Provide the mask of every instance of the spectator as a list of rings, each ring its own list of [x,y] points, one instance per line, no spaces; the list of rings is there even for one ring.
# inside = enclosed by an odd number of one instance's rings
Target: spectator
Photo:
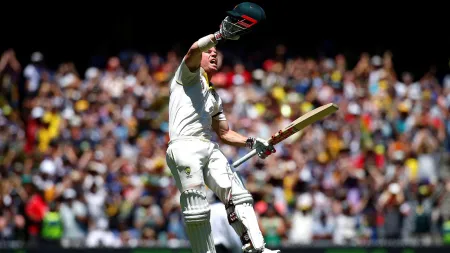
[[[35,52],[31,54],[31,62],[25,67],[24,71],[24,75],[26,79],[26,87],[27,95],[31,97],[35,97],[38,93],[38,91],[40,87],[41,78],[43,74],[44,71],[46,71],[44,59],[44,57],[42,53],[38,51]]]
[[[157,233],[160,232],[164,225],[164,221],[161,208],[155,204],[153,197],[149,196],[142,197],[139,202],[140,206],[137,207],[136,212],[134,216],[135,217],[134,226],[136,229],[141,230],[145,228],[150,228]]]
[[[63,237],[67,242],[72,243],[79,243],[86,236],[87,232],[87,208],[85,204],[77,198],[77,193],[73,188],[69,188],[63,191],[63,201],[60,208],[61,216],[64,229],[64,233]]]
[[[321,242],[330,243],[333,236],[334,228],[333,221],[331,217],[324,212],[321,212],[318,217],[314,220],[313,229],[313,238],[314,242]]]
[[[40,232],[42,228],[42,222],[48,210],[48,205],[45,200],[43,188],[42,184],[33,183],[34,190],[32,191],[28,201],[25,206],[25,214],[27,218],[27,224],[28,226],[27,231],[30,237],[30,242],[34,244],[38,243],[41,239]]]
[[[62,224],[61,215],[59,211],[59,203],[52,202],[50,204],[48,212],[44,215],[43,220],[41,234],[43,240],[45,245],[51,247],[57,246],[60,244],[63,234],[64,229]]]
[[[333,236],[333,243],[338,245],[355,244],[357,241],[357,219],[352,213],[350,206],[345,202],[343,202],[340,212],[336,215],[335,224],[335,230]]]
[[[291,226],[288,237],[288,242],[294,244],[311,244],[314,239],[314,219],[312,210],[314,209],[313,203],[313,199],[309,193],[304,193],[298,197],[295,211],[290,222]]]
[[[274,206],[269,204],[265,213],[261,216],[260,223],[261,231],[268,246],[273,247],[279,247],[281,244],[286,231],[286,225],[284,221],[281,217],[277,212]]]
[[[98,219],[95,225],[92,230],[89,231],[86,238],[86,246],[90,248],[103,247],[112,248],[120,246],[119,242],[112,232],[108,230],[108,223],[106,219],[102,218],[101,218],[99,219]]]
[[[16,57],[14,49],[10,49],[5,51],[0,58],[0,93],[5,95],[8,102],[14,108],[18,108],[19,104],[19,100],[20,90],[19,88],[20,74],[22,70],[22,67]]]
[[[386,239],[390,239],[399,240],[401,237],[401,233],[403,228],[405,211],[409,209],[409,207],[406,209],[405,198],[403,191],[401,187],[397,182],[394,182],[389,184],[387,189],[380,196],[378,204],[381,212],[383,213],[384,221],[384,235]]]

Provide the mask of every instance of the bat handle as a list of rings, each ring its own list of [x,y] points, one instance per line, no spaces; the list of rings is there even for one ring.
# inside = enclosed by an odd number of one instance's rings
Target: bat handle
[[[239,159],[232,164],[233,168],[236,168],[249,159],[255,155],[257,154],[256,149],[254,149],[252,150],[244,156]]]

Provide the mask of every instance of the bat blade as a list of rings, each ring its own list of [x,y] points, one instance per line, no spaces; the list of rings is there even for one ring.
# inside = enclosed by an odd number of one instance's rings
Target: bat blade
[[[273,145],[275,145],[296,133],[308,126],[330,115],[338,110],[338,106],[330,102],[329,104],[321,106],[303,115],[295,120],[290,124],[280,131],[273,136],[269,141]]]
[[[330,103],[319,107],[303,115],[295,120],[290,124],[271,137],[268,141],[270,144],[275,145],[281,142],[296,133],[308,126],[336,112],[339,108],[335,103]],[[236,168],[243,163],[255,155],[256,155],[256,150],[254,149],[248,153],[237,161],[233,163],[233,167]]]

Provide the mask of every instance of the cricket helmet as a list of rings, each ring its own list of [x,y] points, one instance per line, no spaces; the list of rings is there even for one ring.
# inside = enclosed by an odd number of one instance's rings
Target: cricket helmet
[[[266,19],[266,15],[264,10],[262,7],[257,4],[250,2],[242,2],[234,7],[234,9],[226,12],[229,16],[237,18],[244,18],[248,20],[254,20],[255,24],[260,22]]]

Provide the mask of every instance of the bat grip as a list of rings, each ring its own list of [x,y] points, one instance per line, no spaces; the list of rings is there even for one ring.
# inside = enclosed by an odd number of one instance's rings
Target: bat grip
[[[252,157],[256,155],[257,152],[256,149],[254,149],[252,150],[244,156],[239,159],[232,164],[233,168],[236,168],[246,161]]]

